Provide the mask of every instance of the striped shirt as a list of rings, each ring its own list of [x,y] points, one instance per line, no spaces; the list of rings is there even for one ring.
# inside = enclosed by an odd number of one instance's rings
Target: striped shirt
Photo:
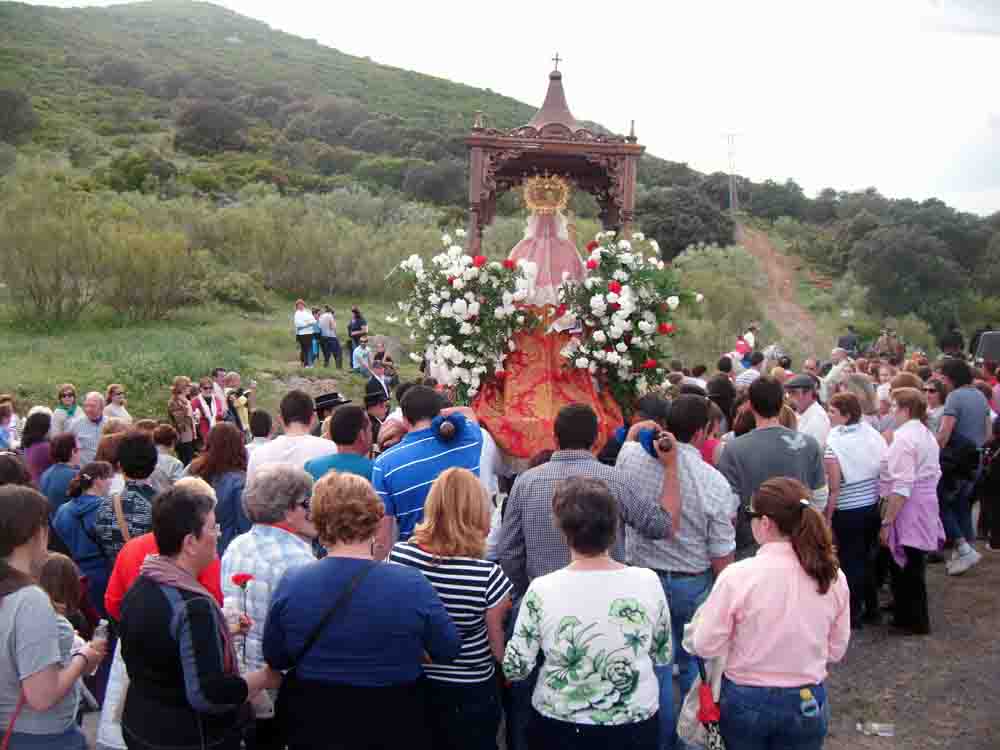
[[[837,501],[836,510],[852,510],[871,506],[877,504],[879,497],[879,477],[876,475],[868,479],[847,483],[842,481]],[[827,447],[824,455],[824,459],[838,460],[836,455],[831,448]]]
[[[435,589],[461,636],[462,644],[459,656],[450,664],[424,664],[424,672],[429,679],[452,683],[479,683],[494,677],[494,661],[489,644],[485,613],[502,602],[512,589],[512,585],[498,564],[481,559],[459,556],[442,558],[434,556],[407,542],[400,542],[393,546],[389,561],[420,570]]]
[[[483,440],[479,425],[465,420],[452,440],[445,441],[435,435],[430,428],[412,431],[398,444],[382,454],[375,462],[372,473],[372,484],[385,505],[386,515],[395,517],[399,528],[399,538],[404,541],[410,537],[416,524],[422,520],[424,504],[432,483],[446,469],[456,467],[468,469],[478,477]]]

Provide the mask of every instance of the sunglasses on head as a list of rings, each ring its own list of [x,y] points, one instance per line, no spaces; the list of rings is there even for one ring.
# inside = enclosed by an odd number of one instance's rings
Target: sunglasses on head
[[[751,519],[758,519],[764,517],[766,514],[757,511],[750,506],[746,506],[744,510],[747,516]]]

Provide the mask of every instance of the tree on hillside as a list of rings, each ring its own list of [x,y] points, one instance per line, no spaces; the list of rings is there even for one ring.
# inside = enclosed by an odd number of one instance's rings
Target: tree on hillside
[[[461,204],[465,198],[467,177],[464,164],[453,160],[443,160],[436,163],[417,164],[408,170],[404,179],[402,188],[405,193],[418,200],[444,205]]]
[[[968,282],[968,277],[953,257],[946,243],[920,226],[895,225],[876,229],[854,244],[851,254],[851,269],[861,284],[868,287],[870,300],[886,314],[900,316],[915,312],[939,331],[954,314],[955,299]]]
[[[644,233],[653,238],[659,243],[663,260],[669,260],[691,245],[701,243],[727,245],[733,241],[733,221],[696,189],[687,187],[658,188],[641,193],[636,205],[636,214]]]
[[[809,202],[806,207],[805,217],[808,221],[819,224],[824,224],[833,221],[837,218],[837,209],[839,201],[839,197],[837,191],[832,188],[824,188],[818,195],[815,200]]]
[[[195,153],[217,152],[229,149],[237,149],[243,146],[242,132],[246,126],[246,122],[242,116],[221,102],[214,100],[195,100],[186,106],[177,117],[176,123],[180,129],[175,140],[175,147]]]
[[[130,60],[122,58],[104,60],[93,74],[93,81],[98,84],[125,87],[138,87],[142,84],[145,77],[145,73],[142,68]]]
[[[697,186],[704,176],[684,163],[673,162],[657,158],[645,152],[639,160],[637,178],[638,182],[648,187]]]
[[[22,91],[6,89],[0,89],[0,141],[15,143],[30,134],[39,124],[39,119],[33,107],[30,97]]]
[[[842,219],[852,218],[864,209],[875,216],[881,217],[889,215],[890,200],[885,197],[874,187],[869,187],[863,191],[847,192],[840,192],[837,209],[838,217]]]
[[[751,215],[773,221],[783,216],[799,219],[804,218],[808,202],[800,186],[789,178],[783,185],[771,180],[767,180],[763,183],[751,185],[751,200],[748,209]]]
[[[971,214],[959,212],[938,199],[932,198],[919,203],[907,200],[894,201],[891,211],[897,221],[924,227],[928,232],[947,244],[955,260],[968,272],[973,273],[979,268],[992,233],[987,223],[978,217]]]

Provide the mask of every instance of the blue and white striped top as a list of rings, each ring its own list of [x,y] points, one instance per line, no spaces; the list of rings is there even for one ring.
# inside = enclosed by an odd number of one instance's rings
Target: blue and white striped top
[[[841,485],[836,510],[853,510],[867,507],[877,504],[879,495],[879,468],[882,456],[887,452],[887,445],[878,433],[868,424],[861,422],[855,424],[838,426],[832,429],[828,437],[824,458],[838,462],[841,474]]]
[[[372,473],[372,484],[385,505],[386,515],[395,516],[399,529],[399,539],[405,541],[412,535],[415,525],[422,520],[424,504],[432,483],[446,469],[454,467],[466,468],[478,476],[483,440],[480,426],[466,419],[451,440],[445,441],[434,434],[431,428],[412,431],[398,444],[381,455],[375,462]]]

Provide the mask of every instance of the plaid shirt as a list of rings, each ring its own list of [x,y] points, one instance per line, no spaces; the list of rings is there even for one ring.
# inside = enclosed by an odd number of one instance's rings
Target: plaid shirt
[[[221,571],[221,587],[227,605],[244,610],[244,592],[231,581],[234,574],[247,573],[254,577],[246,586],[246,613],[254,623],[246,637],[247,671],[263,668],[262,640],[272,594],[286,570],[316,561],[310,544],[292,533],[272,525],[254,524],[249,532],[236,537],[227,548],[222,560]]]
[[[580,476],[600,480],[605,483],[620,505],[622,523],[610,555],[617,560],[625,562],[625,525],[653,538],[665,539],[671,528],[671,517],[660,505],[661,488],[639,487],[625,474],[598,461],[588,450],[561,450],[554,453],[549,462],[529,470],[517,477],[506,503],[497,554],[502,568],[514,586],[515,598],[521,598],[532,580],[555,571],[570,564],[570,553],[561,533],[555,526],[552,514],[552,500],[557,484],[565,478]]]
[[[699,451],[691,445],[678,443],[678,470],[681,498],[681,519],[670,539],[647,540],[629,528],[627,534],[628,559],[631,564],[656,570],[686,573],[700,573],[709,569],[712,559],[726,556],[735,550],[735,531],[732,520],[738,510],[738,499],[725,477],[703,459]],[[660,462],[652,458],[638,442],[627,442],[619,454],[616,466],[622,473],[632,477],[644,492],[658,491],[662,485],[664,472]]]

